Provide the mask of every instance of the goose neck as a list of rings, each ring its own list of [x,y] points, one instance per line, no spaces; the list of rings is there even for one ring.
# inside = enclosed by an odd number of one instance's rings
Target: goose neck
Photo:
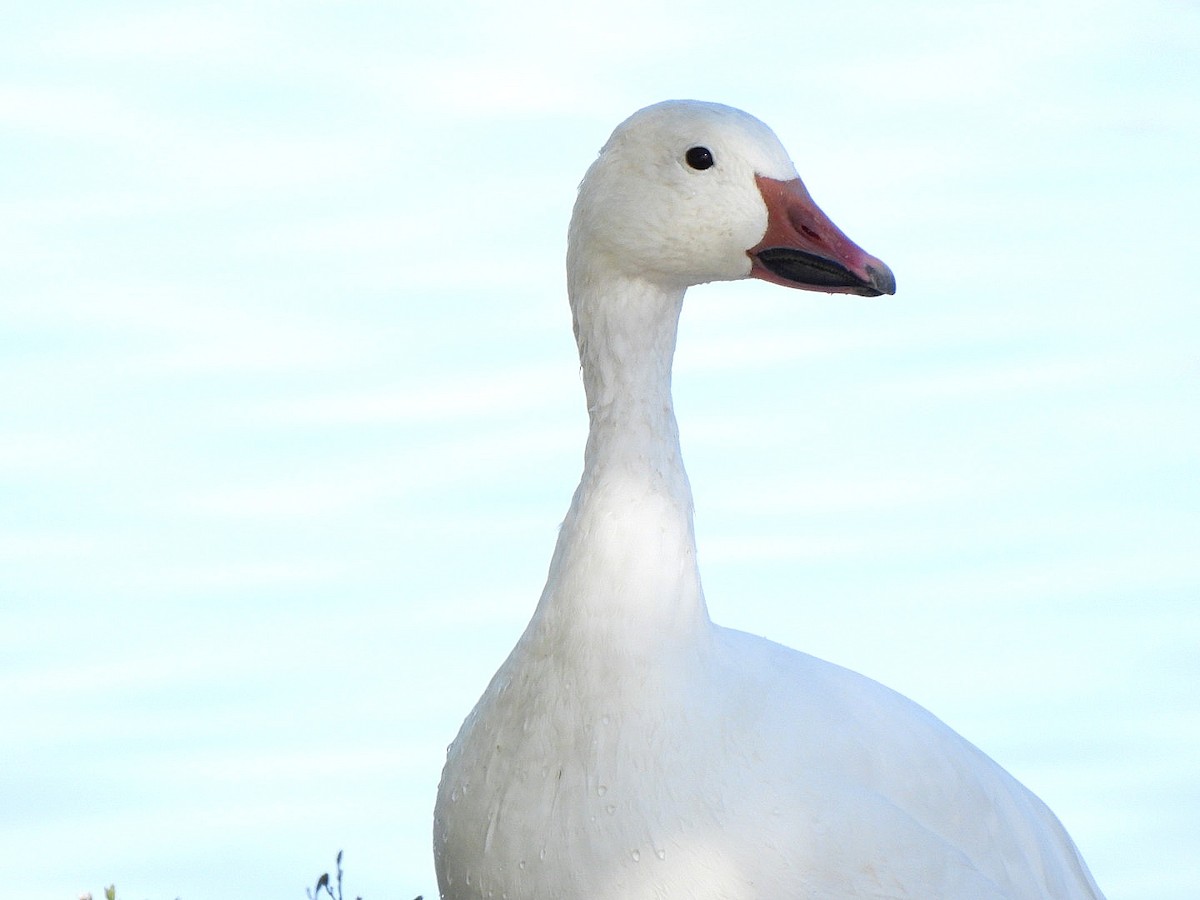
[[[585,465],[589,470],[611,464],[642,465],[663,475],[669,469],[681,469],[678,432],[671,397],[671,368],[684,292],[639,279],[612,279],[602,286],[593,279],[572,291],[574,321],[590,423]]]
[[[696,562],[691,493],[680,455],[678,432],[671,402],[671,364],[683,291],[663,290],[645,282],[634,281],[596,290],[594,284],[571,292],[590,421],[583,476],[562,527],[540,611],[541,625],[581,635],[590,645],[623,648],[622,653],[660,652],[667,634],[687,645],[708,623]]]

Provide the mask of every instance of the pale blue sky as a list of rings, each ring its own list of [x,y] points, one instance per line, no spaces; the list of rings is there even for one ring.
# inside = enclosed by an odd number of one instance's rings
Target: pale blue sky
[[[295,897],[346,848],[347,890],[370,900],[435,896],[428,829],[444,747],[530,615],[580,466],[586,421],[562,283],[564,236],[575,185],[613,126],[640,105],[675,96],[743,106],[776,129],[825,212],[898,275],[897,297],[871,300],[794,293],[759,283],[705,286],[688,297],[676,370],[677,410],[696,501],[701,564],[713,618],[853,667],[910,695],[985,749],[1044,798],[1069,827],[1110,899],[1179,900],[1200,895],[1200,480],[1200,292],[1195,283],[1200,197],[1200,7],[1185,1],[666,4],[662,1],[504,6],[469,1],[421,10],[390,3],[38,3],[5,11],[0,52],[0,874],[11,897],[63,900],[112,882],[129,898]]]

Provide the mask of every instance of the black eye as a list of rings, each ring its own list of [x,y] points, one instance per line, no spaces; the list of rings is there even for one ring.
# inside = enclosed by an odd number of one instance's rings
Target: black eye
[[[699,170],[705,170],[713,166],[715,162],[712,153],[708,148],[701,146],[695,146],[686,151],[685,158],[687,163],[691,168]]]

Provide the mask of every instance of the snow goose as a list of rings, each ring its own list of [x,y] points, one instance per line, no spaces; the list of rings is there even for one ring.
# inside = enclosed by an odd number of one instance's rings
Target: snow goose
[[[569,231],[568,287],[590,419],[582,477],[561,529],[543,594],[527,628],[449,747],[435,809],[435,860],[441,895],[448,900],[578,900],[870,898],[981,900],[1102,897],[1068,834],[1044,804],[993,761],[921,707],[864,676],[709,620],[697,568],[690,487],[683,468],[670,391],[672,357],[683,296],[691,284],[754,277],[790,287],[870,296],[895,292],[891,270],[851,242],[815,205],[775,135],[757,119],[727,106],[673,100],[640,110],[615,130],[581,184]]]

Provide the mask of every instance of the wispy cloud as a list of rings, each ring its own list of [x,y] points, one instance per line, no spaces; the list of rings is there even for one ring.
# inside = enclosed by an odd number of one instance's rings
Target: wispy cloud
[[[986,397],[990,395],[1091,388],[1120,381],[1123,375],[1119,364],[1109,359],[1062,358],[1024,361],[993,360],[970,364],[949,372],[943,365],[935,372],[917,375],[903,375],[878,386],[879,395],[912,400],[918,398]]]
[[[329,392],[260,405],[246,411],[248,419],[282,425],[317,424],[415,424],[456,419],[470,420],[481,425],[488,420],[516,415],[564,402],[580,390],[559,365],[546,366],[431,378],[388,389],[371,389],[337,393]]]
[[[119,62],[123,65],[162,64],[194,66],[198,63],[216,66],[228,62],[230,57],[248,58],[254,52],[254,37],[266,25],[249,7],[235,8],[212,4],[181,8],[160,8],[120,11],[85,17],[49,36],[42,45],[43,52],[76,60]]]
[[[319,469],[268,478],[257,478],[249,486],[210,484],[200,490],[190,489],[181,493],[179,504],[193,513],[235,518],[262,517],[328,516],[452,485],[462,488],[480,478],[501,478],[507,469],[527,465],[531,459],[560,459],[577,449],[582,435],[575,429],[537,424],[528,427],[500,429],[466,438],[424,442],[418,447],[399,451],[381,458],[376,452],[371,458],[335,467],[325,462]]]

